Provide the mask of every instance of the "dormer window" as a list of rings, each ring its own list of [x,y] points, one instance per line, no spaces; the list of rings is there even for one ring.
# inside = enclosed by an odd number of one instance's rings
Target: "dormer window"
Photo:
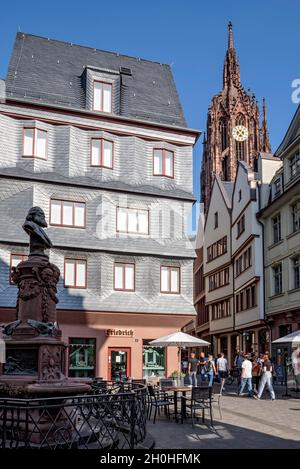
[[[93,106],[93,110],[102,112],[111,113],[112,111],[112,84],[107,82],[99,81],[94,81],[94,87]]]
[[[42,130],[37,128],[24,128],[23,141],[23,157],[34,157],[36,158],[47,159],[47,131]]]
[[[298,149],[297,153],[294,154],[290,160],[290,166],[291,178],[293,178],[297,176],[300,172],[300,154]]]
[[[274,198],[278,197],[280,195],[281,191],[281,182],[280,178],[279,178],[274,181]]]

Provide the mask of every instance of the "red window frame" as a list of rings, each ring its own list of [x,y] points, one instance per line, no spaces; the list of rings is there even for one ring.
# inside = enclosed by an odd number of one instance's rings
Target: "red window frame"
[[[177,266],[172,266],[163,264],[160,268],[160,293],[165,294],[180,294],[181,292],[181,268]],[[169,275],[169,286],[168,284],[169,290],[164,291],[163,289],[162,291],[162,268],[168,268],[170,272],[171,269],[177,269],[179,274],[178,277],[178,291],[171,291],[171,275]]]
[[[81,258],[73,258],[67,257],[65,258],[64,259],[64,288],[82,289],[86,289],[87,287],[87,259]],[[68,285],[67,286],[65,277],[66,269],[66,265],[67,261],[70,261],[75,263],[74,274],[74,286],[72,285]],[[77,267],[76,267],[78,262],[84,262],[85,264],[85,285],[83,286],[78,286],[76,285],[77,277]]]
[[[134,208],[122,206],[117,206],[116,209],[116,232],[119,233],[125,233],[129,234],[140,235],[144,236],[149,235],[149,228],[150,216],[149,209],[144,209]],[[143,211],[148,212],[148,229],[146,233],[134,232],[128,230],[128,213],[126,219],[126,224],[127,226],[126,231],[120,230],[118,227],[118,210],[120,209],[126,210],[130,210]]]
[[[59,199],[51,198],[50,200],[50,204],[49,211],[50,215],[49,217],[50,219],[49,224],[52,226],[66,227],[80,229],[85,229],[86,227],[86,203],[81,201],[68,200],[64,199]],[[73,204],[72,211],[72,225],[63,224],[63,204],[64,202]],[[83,226],[79,226],[75,225],[75,204],[83,204],[84,206],[84,224]],[[53,223],[52,220],[52,212],[51,208],[52,206],[52,202],[60,202],[61,206],[60,223]]]
[[[113,108],[113,83],[103,80],[93,80],[93,111],[98,112],[104,112],[108,114],[112,114]],[[103,84],[108,85],[111,87],[111,108],[110,112],[108,111],[104,111],[103,108],[103,101],[104,103],[103,96],[104,96],[103,85],[102,88],[101,92],[102,96],[102,103],[101,110],[96,110],[95,107],[95,83],[99,83]]]
[[[93,167],[101,167],[109,169],[114,169],[114,143],[112,140],[104,139],[106,138],[101,138],[93,137],[92,139],[91,137],[90,154],[90,166]],[[112,166],[107,166],[103,164],[103,158],[104,142],[108,142],[112,144]],[[92,164],[92,144],[93,140],[97,140],[101,141],[100,152],[100,164],[98,165]]]
[[[23,128],[23,138],[22,157],[25,158],[33,158],[40,159],[46,161],[48,158],[48,132],[45,130],[38,127],[34,127],[26,126],[24,127]],[[46,134],[46,152],[45,157],[43,157],[35,155],[36,135],[36,130],[47,133]],[[32,154],[30,155],[26,155],[24,154],[25,142],[25,130],[33,130],[33,137]]]
[[[174,151],[168,149],[160,148],[154,148],[153,151],[153,159],[152,157],[153,165],[153,176],[156,176],[167,177],[171,179],[174,179]],[[162,173],[155,173],[154,170],[154,155],[155,151],[162,151]],[[172,155],[172,176],[165,174],[165,165],[166,155],[166,151],[171,153]]]
[[[28,259],[28,256],[24,254],[14,252],[10,254],[10,264],[9,279],[9,283],[12,285],[16,285],[12,280],[11,276],[12,272],[12,262],[13,256],[16,256],[21,257],[21,261],[19,262],[23,262]]]
[[[115,291],[123,291],[134,292],[136,287],[136,274],[135,263],[131,262],[115,262],[114,265],[113,285]],[[125,288],[125,278],[126,280],[125,271],[126,269],[124,268],[128,265],[133,265],[133,277],[134,275],[133,282],[133,289],[129,289]],[[116,288],[115,283],[115,272],[116,266],[122,266],[123,268],[123,284],[124,288]]]

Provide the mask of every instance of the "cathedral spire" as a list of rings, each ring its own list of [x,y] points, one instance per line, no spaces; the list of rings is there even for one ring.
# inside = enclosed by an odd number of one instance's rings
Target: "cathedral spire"
[[[267,153],[271,153],[271,145],[269,140],[269,136],[268,132],[266,114],[266,107],[265,98],[263,98],[263,116],[262,121],[261,138],[262,142],[261,143],[261,149],[262,151]]]
[[[229,20],[228,27],[228,47],[225,58],[223,73],[223,88],[229,88],[232,86],[239,87],[240,83],[240,73],[238,61],[235,50],[233,41],[233,37],[232,24]]]
[[[230,22],[229,20],[228,27],[228,49],[232,49],[234,48],[233,41],[232,23],[231,20]]]

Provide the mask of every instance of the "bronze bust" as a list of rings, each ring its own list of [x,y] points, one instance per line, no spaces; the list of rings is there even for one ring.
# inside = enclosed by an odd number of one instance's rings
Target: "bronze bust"
[[[24,224],[23,228],[30,238],[29,255],[32,256],[47,256],[44,251],[45,249],[49,249],[53,246],[51,241],[45,232],[43,228],[46,228],[48,226],[46,221],[44,212],[41,208],[36,206],[31,208],[28,213]]]

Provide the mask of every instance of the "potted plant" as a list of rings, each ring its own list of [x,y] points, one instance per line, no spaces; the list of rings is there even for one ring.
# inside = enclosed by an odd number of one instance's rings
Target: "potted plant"
[[[180,372],[177,370],[176,370],[171,373],[171,377],[173,378],[176,383],[177,386],[183,386],[184,384],[185,373],[181,372]]]

